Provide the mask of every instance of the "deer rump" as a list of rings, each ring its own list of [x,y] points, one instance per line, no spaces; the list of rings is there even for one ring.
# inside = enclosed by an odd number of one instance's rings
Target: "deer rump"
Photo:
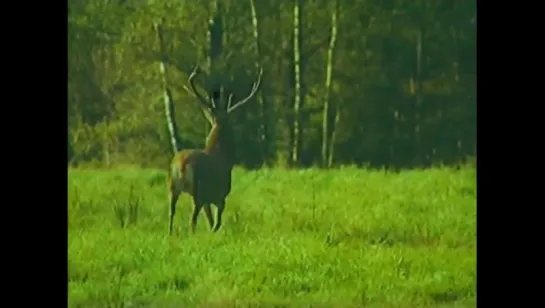
[[[227,164],[222,159],[200,150],[184,150],[174,157],[170,172],[172,179],[171,183],[176,186],[171,188],[173,193],[177,195],[183,192],[192,196],[194,200],[201,204],[215,204],[224,202],[231,189],[231,171]]]

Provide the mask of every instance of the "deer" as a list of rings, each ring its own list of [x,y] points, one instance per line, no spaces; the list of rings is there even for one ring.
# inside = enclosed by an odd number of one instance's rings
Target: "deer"
[[[232,105],[233,96],[232,92],[228,97],[227,103],[220,104],[218,91],[213,91],[210,99],[206,99],[196,88],[194,81],[200,70],[197,64],[188,79],[190,87],[211,126],[206,141],[204,149],[182,149],[175,154],[171,161],[168,173],[169,203],[170,207],[169,216],[169,235],[172,235],[177,202],[182,193],[190,194],[193,201],[193,210],[190,220],[191,232],[195,233],[197,219],[203,207],[212,232],[217,232],[222,224],[222,215],[224,211],[227,197],[231,191],[231,176],[235,161],[235,144],[233,130],[230,120],[230,114],[251,100],[255,96],[260,86],[263,71],[260,67],[258,76],[248,96]],[[215,223],[212,215],[211,204],[217,207]],[[174,122],[173,117],[170,121]]]

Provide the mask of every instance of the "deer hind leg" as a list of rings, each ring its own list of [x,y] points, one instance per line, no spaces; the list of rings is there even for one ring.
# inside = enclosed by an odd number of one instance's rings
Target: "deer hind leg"
[[[194,203],[194,207],[193,212],[190,219],[190,225],[192,233],[195,233],[195,230],[197,222],[198,216],[203,206],[203,203],[198,200],[197,198],[193,198]]]
[[[169,217],[169,235],[172,235],[173,231],[173,222],[176,210],[176,206],[180,193],[172,189],[169,193],[169,202],[170,206]]]
[[[204,207],[205,213],[211,229],[214,227],[214,218],[213,218],[210,204],[206,204],[202,207]]]
[[[168,173],[169,197],[169,235],[173,235],[173,223],[176,211],[176,207],[179,197],[182,192],[183,185],[182,181],[183,179],[183,175],[180,169],[176,165],[172,165]]]
[[[222,216],[225,206],[225,201],[222,201],[216,204],[217,208],[216,219],[216,224],[213,229],[214,232],[216,232],[220,229],[222,221]]]

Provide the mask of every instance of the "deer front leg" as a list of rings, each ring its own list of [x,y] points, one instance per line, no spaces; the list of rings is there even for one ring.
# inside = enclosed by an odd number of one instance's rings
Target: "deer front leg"
[[[194,207],[192,215],[191,214],[190,225],[192,233],[195,233],[196,223],[197,225],[197,219],[203,204],[194,199]]]
[[[217,208],[216,219],[216,224],[213,229],[214,232],[217,232],[221,226],[222,220],[222,216],[224,209],[225,205],[225,201],[219,202],[221,203],[216,204]]]
[[[210,204],[205,204],[204,207],[205,213],[211,229],[213,229],[214,225],[214,221],[211,210]]]

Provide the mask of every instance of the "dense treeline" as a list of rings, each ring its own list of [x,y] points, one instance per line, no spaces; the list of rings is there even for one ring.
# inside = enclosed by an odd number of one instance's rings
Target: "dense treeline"
[[[310,0],[274,1],[270,0],[146,1],[121,1],[92,0],[70,2],[68,21],[68,53],[69,163],[134,164],[145,166],[165,166],[172,153],[168,135],[163,97],[165,79],[176,103],[176,117],[183,147],[202,147],[209,127],[193,96],[186,91],[187,78],[195,64],[205,69],[199,82],[206,90],[221,89],[224,98],[231,93],[239,99],[248,93],[260,67],[264,70],[262,86],[255,100],[234,114],[236,138],[239,146],[238,161],[248,166],[259,166],[266,163],[292,166],[358,164],[401,166],[425,165],[436,162],[451,163],[476,154],[476,1]],[[160,45],[158,28],[164,39]],[[164,76],[160,63],[166,63]]]

